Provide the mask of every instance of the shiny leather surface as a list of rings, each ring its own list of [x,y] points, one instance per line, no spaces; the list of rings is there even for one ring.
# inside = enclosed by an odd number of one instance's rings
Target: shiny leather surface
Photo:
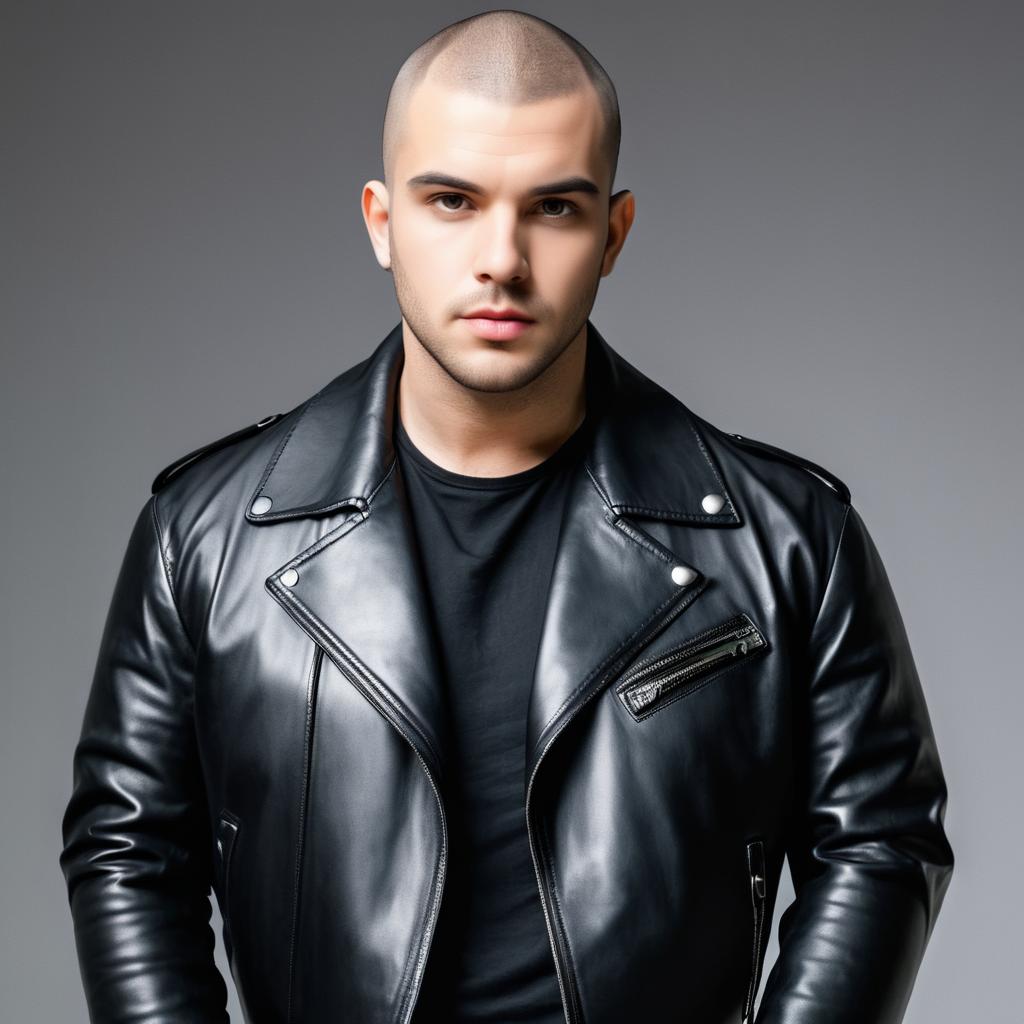
[[[923,694],[899,611],[878,553],[857,510],[815,473],[742,442],[699,417],[628,363],[589,323],[588,390],[607,407],[575,480],[558,548],[529,708],[523,789],[537,874],[570,1024],[639,1021],[739,1022],[763,961],[784,856],[789,853],[797,897],[780,918],[780,952],[756,1011],[756,1024],[890,1024],[901,1019],[954,867],[943,823],[947,792]],[[437,658],[389,429],[403,354],[399,325],[366,358],[264,429],[208,452],[164,484],[139,511],[110,605],[78,746],[60,853],[92,1021],[137,1023],[225,1021],[226,986],[213,960],[210,886],[221,906],[232,973],[249,1022],[407,1022],[415,1004],[445,877],[447,759]],[[692,658],[745,615],[764,641],[702,664]],[[685,670],[635,716],[621,697],[624,682]],[[714,515],[701,506],[708,493],[726,499]],[[692,582],[677,584],[672,568],[692,568]],[[251,511],[259,496],[272,500],[264,515]]]

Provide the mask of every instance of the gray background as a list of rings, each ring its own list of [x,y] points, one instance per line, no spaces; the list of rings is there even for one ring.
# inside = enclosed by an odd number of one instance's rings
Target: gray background
[[[607,68],[619,91],[624,127],[617,186],[635,191],[638,215],[614,274],[603,281],[592,318],[613,347],[717,425],[795,450],[829,467],[848,483],[888,566],[916,654],[951,791],[946,821],[958,864],[906,1017],[910,1023],[1019,1020],[1021,899],[1020,580],[1022,313],[1024,18],[1020,4],[966,3],[681,3],[554,3],[530,9],[575,34]],[[67,1022],[86,1019],[58,853],[71,761],[107,604],[132,521],[157,470],[185,451],[298,402],[364,355],[399,321],[390,277],[376,266],[357,206],[362,182],[379,174],[379,132],[388,86],[404,56],[438,27],[485,8],[467,4],[397,5],[178,3],[5,4],[0,21],[2,130],[3,500],[2,615],[0,1014],[5,1020]],[[785,873],[765,973],[776,956],[777,917],[792,895]]]

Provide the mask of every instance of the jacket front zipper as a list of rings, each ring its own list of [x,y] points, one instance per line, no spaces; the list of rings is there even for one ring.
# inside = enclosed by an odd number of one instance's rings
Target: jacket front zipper
[[[634,717],[641,716],[664,696],[675,692],[686,683],[704,674],[720,664],[738,659],[765,645],[765,639],[746,615],[737,615],[696,640],[666,654],[643,666],[626,678],[619,688],[619,695],[626,707]]]
[[[752,1016],[760,979],[761,949],[763,937],[766,895],[766,881],[764,847],[763,839],[756,839],[747,843],[746,849],[753,917],[751,960],[748,971],[748,983],[742,1020]]]

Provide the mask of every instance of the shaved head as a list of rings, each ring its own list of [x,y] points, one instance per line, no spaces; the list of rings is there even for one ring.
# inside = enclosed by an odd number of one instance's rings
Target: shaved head
[[[382,155],[386,187],[392,189],[394,157],[402,138],[410,98],[418,85],[429,75],[430,80],[450,89],[502,103],[516,106],[592,89],[603,116],[604,132],[602,148],[606,156],[609,193],[616,171],[621,131],[616,91],[606,72],[585,47],[567,33],[541,18],[515,10],[492,10],[456,22],[435,33],[410,54],[399,69],[390,91],[383,124]]]

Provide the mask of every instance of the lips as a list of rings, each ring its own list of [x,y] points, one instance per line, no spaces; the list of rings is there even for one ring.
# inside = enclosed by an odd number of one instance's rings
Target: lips
[[[462,319],[512,320],[516,320],[524,322],[534,322],[531,318],[524,313],[515,309],[499,310],[488,308],[482,308],[470,312],[464,315]]]
[[[490,310],[491,315],[486,316],[476,315],[463,317],[462,321],[472,333],[481,338],[491,341],[511,341],[529,330],[534,321],[504,314],[497,316]]]

